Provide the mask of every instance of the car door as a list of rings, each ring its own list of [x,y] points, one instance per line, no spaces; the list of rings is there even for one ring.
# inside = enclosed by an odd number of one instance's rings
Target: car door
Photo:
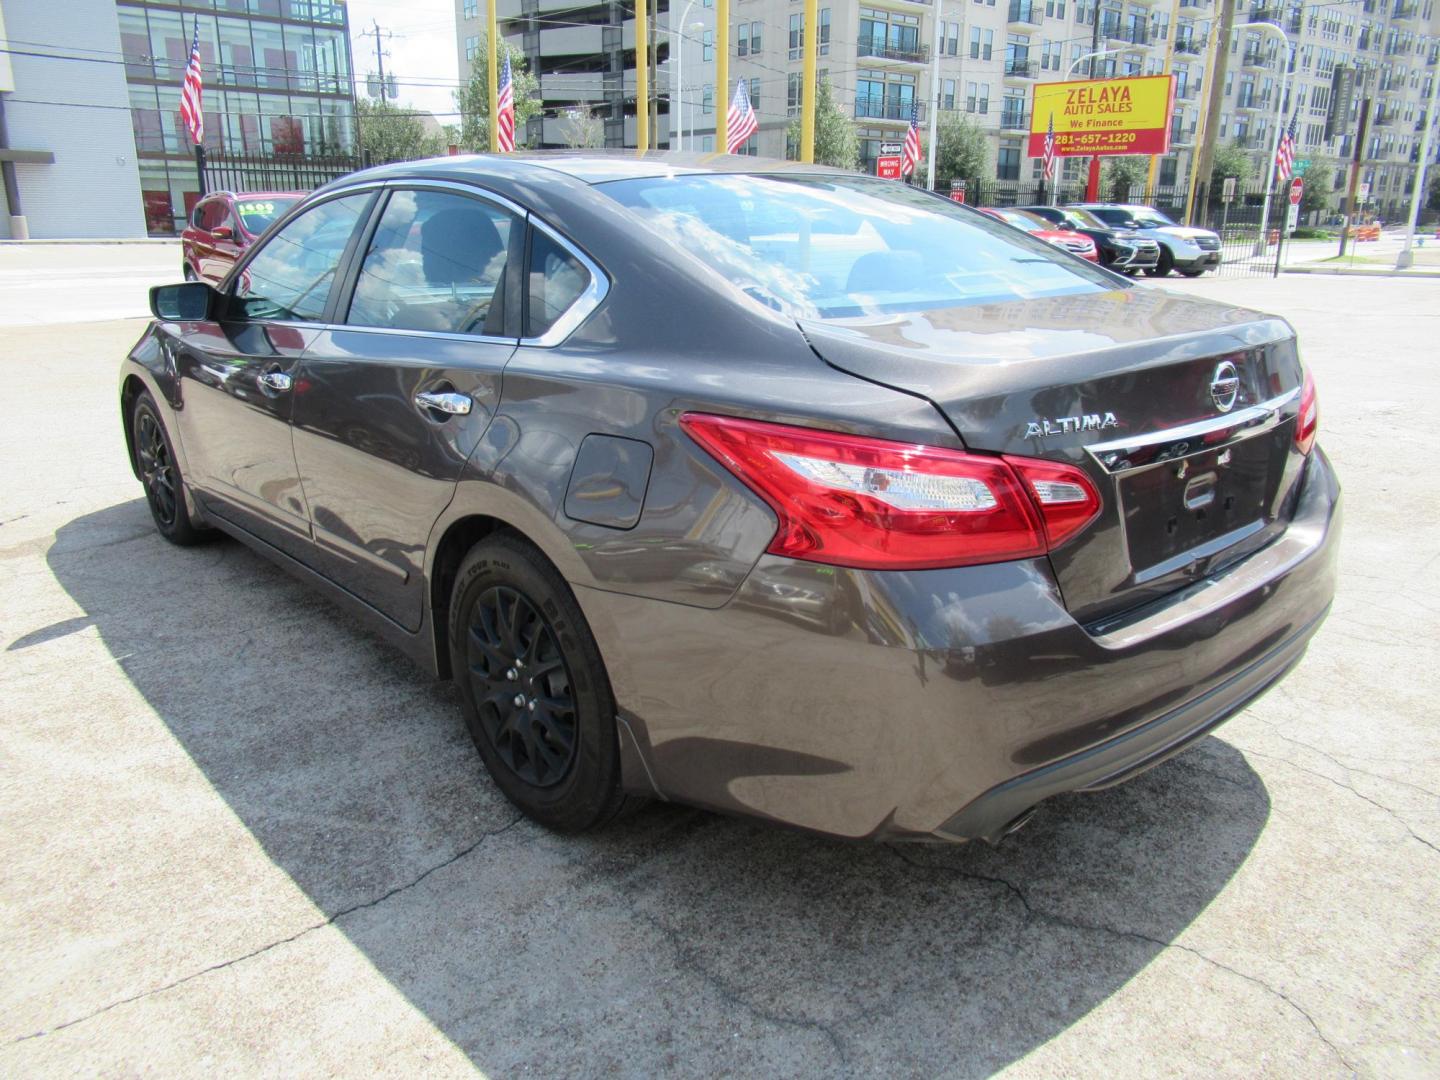
[[[295,462],[289,425],[294,397],[305,389],[296,379],[299,359],[330,312],[340,266],[378,192],[374,188],[322,201],[294,217],[257,249],[231,283],[214,322],[181,324],[173,353],[181,398],[176,421],[188,464],[190,481],[206,510],[304,561],[312,562],[309,518]]]
[[[344,310],[310,344],[301,367],[305,393],[295,397],[294,446],[322,572],[409,630],[418,629],[422,618],[424,553],[431,527],[451,500],[461,469],[477,446],[499,404],[502,372],[516,346],[518,263],[512,256],[524,233],[523,214],[464,185],[392,185],[351,262]]]

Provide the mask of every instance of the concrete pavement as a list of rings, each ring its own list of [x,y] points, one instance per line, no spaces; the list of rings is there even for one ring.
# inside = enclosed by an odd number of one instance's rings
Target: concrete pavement
[[[157,539],[124,460],[113,385],[118,358],[140,331],[139,321],[7,328],[8,423],[0,427],[5,482],[0,503],[0,762],[0,1073],[16,1076],[75,1074],[697,1075],[980,1075],[1432,1076],[1440,1071],[1440,902],[1440,755],[1434,654],[1440,620],[1440,487],[1434,480],[1436,284],[1409,280],[1206,278],[1169,287],[1282,312],[1296,325],[1320,386],[1321,436],[1347,489],[1342,588],[1330,620],[1288,681],[1186,754],[1116,790],[1056,800],[999,849],[845,845],[674,807],[655,807],[598,837],[557,838],[519,819],[482,773],[450,696],[284,574],[230,541],[182,552]]]

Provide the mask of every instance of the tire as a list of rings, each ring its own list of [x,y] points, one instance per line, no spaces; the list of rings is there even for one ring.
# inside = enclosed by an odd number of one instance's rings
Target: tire
[[[643,799],[627,796],[620,788],[620,758],[613,695],[595,640],[567,584],[537,550],[514,534],[499,534],[476,545],[461,564],[452,593],[449,621],[450,658],[467,728],[490,775],[505,796],[528,817],[554,831],[573,833],[599,828],[643,804]]]
[[[1197,278],[1203,275],[1205,271],[1203,268],[1194,268],[1192,269],[1185,269],[1178,271],[1182,276],[1189,278]]]
[[[1121,270],[1120,272],[1127,276],[1136,277],[1140,272],[1139,268],[1128,267]]]
[[[130,422],[137,469],[146,492],[146,500],[157,530],[165,539],[178,546],[192,546],[208,538],[209,530],[198,528],[191,522],[186,507],[184,480],[170,440],[153,397],[144,391],[137,399],[131,413]]]
[[[1168,248],[1162,245],[1156,267],[1145,269],[1146,276],[1158,278],[1168,276],[1174,268],[1174,260],[1173,255]]]

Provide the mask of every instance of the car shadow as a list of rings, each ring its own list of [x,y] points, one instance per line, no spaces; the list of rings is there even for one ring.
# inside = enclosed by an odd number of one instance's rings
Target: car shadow
[[[179,550],[155,537],[140,499],[77,518],[58,531],[47,562],[84,615],[30,631],[16,649],[94,625],[125,674],[268,855],[407,999],[488,1075],[539,1074],[879,1071],[985,1076],[1044,1044],[1125,986],[1215,899],[1255,844],[1269,814],[1268,792],[1237,750],[1215,737],[1119,789],[1053,800],[1001,847],[847,844],[673,806],[655,806],[593,837],[559,838],[519,819],[482,772],[451,693],[272,565],[230,540]]]

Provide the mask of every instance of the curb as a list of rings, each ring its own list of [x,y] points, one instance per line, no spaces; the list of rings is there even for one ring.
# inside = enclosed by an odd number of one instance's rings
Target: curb
[[[1285,274],[1301,274],[1343,276],[1401,278],[1440,278],[1440,270],[1400,270],[1380,268],[1369,269],[1363,268],[1316,268],[1299,266],[1301,267],[1282,267],[1281,272]]]
[[[0,247],[20,247],[54,245],[174,245],[180,242],[178,237],[137,237],[133,238],[58,238],[18,240],[0,239]]]

